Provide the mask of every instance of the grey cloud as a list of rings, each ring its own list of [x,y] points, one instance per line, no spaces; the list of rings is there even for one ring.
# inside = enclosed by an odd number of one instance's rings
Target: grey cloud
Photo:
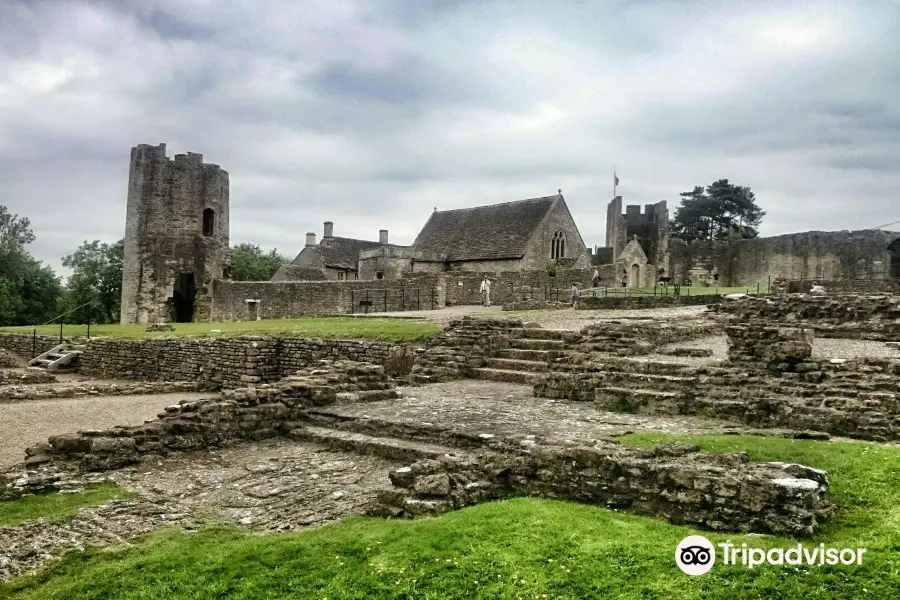
[[[38,238],[32,251],[55,266],[84,239],[115,240],[122,236],[129,148],[139,143],[167,143],[169,154],[193,151],[228,170],[232,178],[232,238],[295,254],[308,230],[321,234],[321,221],[334,220],[336,234],[372,238],[384,227],[398,243],[410,243],[431,211],[545,195],[561,187],[588,244],[602,244],[613,166],[618,168],[626,203],[642,204],[667,199],[673,209],[680,191],[723,177],[752,187],[767,212],[763,234],[872,225],[900,218],[895,200],[900,194],[900,49],[894,33],[900,22],[891,2],[860,5],[792,1],[760,6],[642,2],[545,4],[536,1],[363,3],[335,0],[259,3],[209,3],[190,0],[0,2],[0,176],[9,208],[32,219]],[[753,27],[774,24],[801,32],[831,13],[843,46],[796,53],[752,40]],[[851,208],[848,197],[866,205]]]

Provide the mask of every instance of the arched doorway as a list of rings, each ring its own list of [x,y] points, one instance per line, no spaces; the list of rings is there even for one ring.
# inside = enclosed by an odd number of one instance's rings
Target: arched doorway
[[[889,273],[892,278],[900,278],[900,238],[896,238],[888,247],[888,251],[890,254],[890,268]]]
[[[631,287],[640,287],[640,266],[637,264],[633,264],[631,268],[631,273],[630,277],[631,283]]]

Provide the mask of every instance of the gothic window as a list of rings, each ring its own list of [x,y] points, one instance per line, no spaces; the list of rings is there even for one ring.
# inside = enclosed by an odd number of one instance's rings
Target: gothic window
[[[565,258],[565,235],[562,231],[558,231],[553,234],[551,241],[551,259],[556,260]]]
[[[202,221],[203,227],[203,236],[209,236],[213,235],[214,229],[215,212],[211,209],[208,208],[203,211],[203,217]]]

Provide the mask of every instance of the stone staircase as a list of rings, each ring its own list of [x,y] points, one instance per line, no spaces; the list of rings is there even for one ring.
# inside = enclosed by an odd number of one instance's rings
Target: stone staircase
[[[561,359],[573,350],[566,340],[566,336],[574,333],[566,330],[556,330],[523,328],[518,332],[518,336],[510,340],[508,348],[498,351],[494,357],[486,359],[486,366],[474,370],[476,379],[533,385],[548,372],[552,362]]]
[[[28,364],[29,366],[59,373],[71,371],[77,366],[77,359],[83,352],[85,347],[82,345],[76,345],[66,342],[54,347],[31,360]]]

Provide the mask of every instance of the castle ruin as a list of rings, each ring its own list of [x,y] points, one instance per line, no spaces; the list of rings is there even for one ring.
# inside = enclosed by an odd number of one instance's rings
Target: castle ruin
[[[209,320],[212,280],[224,278],[228,260],[229,238],[229,174],[217,165],[204,163],[202,153],[177,154],[173,159],[166,158],[166,144],[155,146],[143,144],[132,148],[128,186],[121,308],[121,323],[182,322]]]

